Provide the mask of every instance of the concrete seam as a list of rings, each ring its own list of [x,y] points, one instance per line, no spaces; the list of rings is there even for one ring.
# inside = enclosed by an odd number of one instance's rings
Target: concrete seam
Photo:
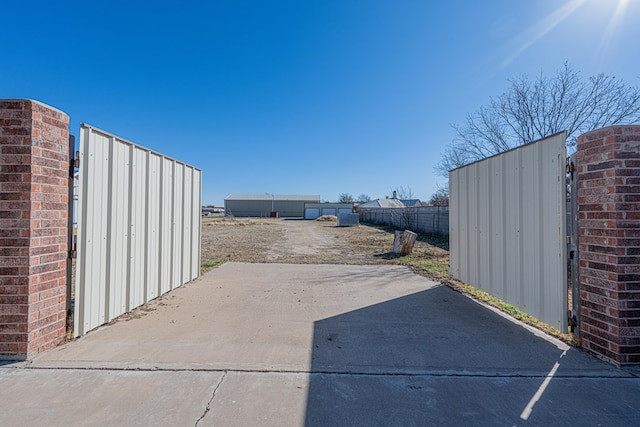
[[[445,370],[441,371],[401,372],[367,372],[345,371],[327,371],[315,370],[311,371],[297,370],[261,370],[189,368],[143,368],[99,367],[49,367],[27,366],[18,367],[0,366],[0,370],[5,369],[28,370],[76,371],[151,372],[200,372],[223,373],[222,380],[228,373],[269,374],[294,374],[317,375],[347,376],[398,377],[458,377],[481,378],[545,378],[548,373],[536,372],[515,372],[507,373],[478,371],[474,372]],[[639,377],[631,372],[624,371],[624,373],[610,374],[600,372],[565,374],[557,374],[555,378],[562,379],[638,379]]]

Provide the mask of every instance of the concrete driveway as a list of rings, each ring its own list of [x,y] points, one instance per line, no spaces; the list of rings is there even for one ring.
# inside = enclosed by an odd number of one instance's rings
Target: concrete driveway
[[[27,362],[0,366],[0,425],[134,425],[201,426],[506,425],[640,425],[640,379],[631,372],[615,368],[529,328],[516,323],[454,291],[412,273],[408,268],[395,266],[298,265],[227,263],[197,280],[161,298],[127,317]]]

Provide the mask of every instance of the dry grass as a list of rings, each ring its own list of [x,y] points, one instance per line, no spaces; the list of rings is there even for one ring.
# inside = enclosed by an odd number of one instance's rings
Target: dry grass
[[[222,263],[229,261],[259,263],[268,262],[268,254],[274,242],[284,238],[282,228],[278,225],[279,219],[259,219],[212,217],[204,217],[202,221],[202,229],[201,258],[203,262],[203,269],[207,271]]]
[[[248,262],[314,264],[402,264],[403,258],[390,254],[393,242],[393,233],[378,227],[366,225],[355,227],[337,227],[333,221],[299,221],[295,225],[309,230],[310,235],[306,245],[312,245],[311,251],[301,247],[295,248],[295,242],[286,239],[292,225],[281,219],[217,218],[206,217],[202,223],[202,251],[203,269],[207,271],[224,262],[231,261]],[[448,252],[433,245],[420,238],[416,243],[412,257],[429,260],[438,265],[448,265]]]

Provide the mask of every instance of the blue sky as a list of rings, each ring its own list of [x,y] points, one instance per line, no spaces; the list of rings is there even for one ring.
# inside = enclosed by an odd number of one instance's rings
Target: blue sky
[[[507,79],[522,74],[552,73],[567,61],[586,77],[603,71],[634,85],[640,85],[640,0],[552,0],[422,1],[400,0],[234,1],[194,0],[141,2],[135,1],[5,1],[0,16],[4,52],[0,60],[0,98],[33,98],[66,112],[71,118],[71,134],[78,135],[81,121],[203,169],[203,203],[221,205],[228,193],[320,194],[323,201],[336,201],[341,192],[382,198],[398,186],[411,189],[414,197],[426,200],[447,180],[434,174],[433,167],[454,135],[451,127],[508,87]]]

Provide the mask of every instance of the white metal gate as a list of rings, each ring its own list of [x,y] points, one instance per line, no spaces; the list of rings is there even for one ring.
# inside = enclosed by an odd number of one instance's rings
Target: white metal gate
[[[80,136],[79,187],[76,284],[74,316],[74,335],[79,336],[161,295],[198,277],[200,265],[201,170],[147,149],[86,124],[81,124]]]
[[[566,153],[564,132],[450,172],[450,272],[456,278],[498,297],[563,332],[567,331],[566,216],[566,180],[565,175]]]

